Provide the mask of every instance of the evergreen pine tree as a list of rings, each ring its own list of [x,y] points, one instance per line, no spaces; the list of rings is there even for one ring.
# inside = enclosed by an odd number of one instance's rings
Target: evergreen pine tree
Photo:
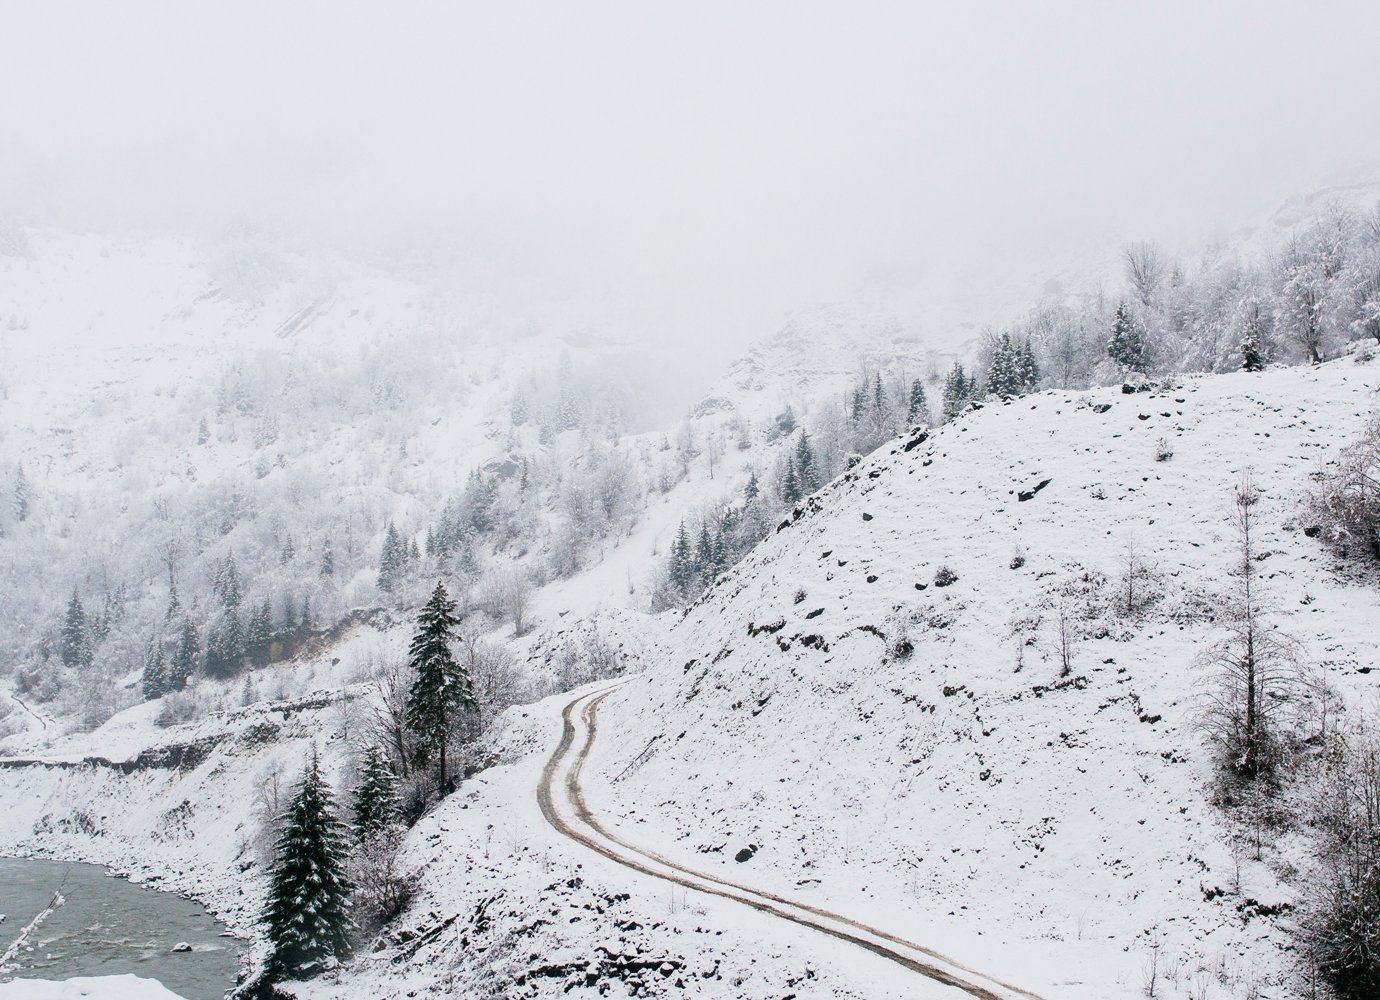
[[[1026,337],[1020,351],[1020,357],[1019,372],[1021,387],[1020,391],[1027,392],[1037,391],[1041,376],[1030,338]]]
[[[380,589],[391,594],[396,588],[404,572],[407,553],[404,542],[394,523],[390,521],[387,526],[381,555],[377,582]]]
[[[865,386],[861,383],[854,388],[851,399],[850,408],[850,417],[855,422],[861,419],[865,407],[866,395]]]
[[[880,371],[874,374],[872,406],[874,414],[881,415],[885,409],[885,396]]]
[[[1004,332],[995,345],[987,380],[986,393],[996,395],[1007,395],[1016,391],[1017,377],[1010,335]]]
[[[282,565],[289,565],[295,556],[295,544],[290,533],[286,538],[281,554],[280,561]]]
[[[304,630],[311,629],[314,624],[310,603],[309,595],[304,595],[301,602],[299,614],[299,627]]]
[[[197,630],[189,618],[183,617],[181,631],[178,643],[165,679],[165,688],[170,691],[181,690],[185,685],[196,668],[201,652]]]
[[[262,603],[251,614],[246,635],[247,652],[255,663],[262,666],[268,662],[271,643],[273,636],[271,600],[266,596]]]
[[[233,609],[238,607],[242,598],[241,581],[232,551],[227,556],[225,561],[218,569],[216,577],[213,583],[213,593],[226,609]]]
[[[755,470],[751,470],[748,482],[745,484],[743,492],[745,503],[751,504],[760,494],[760,484]]]
[[[795,452],[796,466],[798,470],[798,484],[802,495],[808,495],[818,489],[819,485],[813,450],[808,437],[808,432],[802,428]]]
[[[19,522],[25,522],[31,513],[31,489],[21,462],[17,468],[16,476],[13,494],[13,509],[15,518]]]
[[[318,575],[323,578],[333,577],[335,571],[333,549],[331,541],[328,537],[323,544],[321,557],[318,571]]]
[[[147,646],[142,679],[142,694],[146,701],[158,698],[168,690],[168,681],[163,651],[159,642],[152,642]]]
[[[423,754],[438,761],[439,795],[446,794],[447,738],[450,725],[457,711],[477,709],[471,678],[467,671],[454,657],[450,644],[458,639],[455,606],[439,581],[432,596],[419,615],[416,632],[409,648],[410,664],[417,673],[409,695],[407,710],[408,725],[419,736]]]
[[[78,593],[75,588],[70,599],[60,632],[59,643],[62,662],[68,667],[87,666],[92,662],[92,652],[87,618]]]
[[[272,952],[266,969],[272,981],[303,976],[327,960],[345,956],[349,950],[349,897],[352,887],[345,872],[346,848],[343,827],[336,815],[333,796],[320,771],[318,757],[313,750],[301,784],[288,807],[276,846],[263,922]]]
[[[355,793],[353,807],[353,823],[356,842],[362,843],[397,826],[402,819],[396,777],[384,754],[376,743],[366,748],[359,784]]]
[[[943,416],[946,421],[954,419],[967,403],[970,391],[968,379],[961,363],[957,361],[946,378],[943,395]]]
[[[676,538],[672,544],[670,556],[670,581],[678,600],[685,599],[694,585],[696,576],[688,533],[683,520],[679,526]]]
[[[237,607],[231,607],[225,613],[216,634],[217,640],[215,647],[220,671],[228,674],[237,673],[243,666],[243,661],[246,651],[246,632]]]
[[[169,623],[181,614],[181,605],[175,582],[170,587],[169,599],[164,618],[165,624]]]
[[[283,597],[283,614],[279,634],[285,636],[291,636],[296,630],[298,625],[297,618],[298,605],[294,596],[290,593]]]
[[[1148,359],[1143,334],[1138,325],[1134,321],[1124,303],[1120,303],[1116,311],[1112,333],[1107,348],[1108,356],[1115,362],[1132,371],[1144,373],[1148,366]]]
[[[925,390],[921,379],[916,379],[911,383],[907,413],[907,425],[911,427],[928,422],[928,405]]]
[[[697,579],[702,587],[707,587],[712,583],[717,571],[713,543],[708,523],[701,524],[701,530],[695,552],[694,566]]]
[[[801,500],[802,494],[796,469],[794,456],[789,456],[781,488],[782,500],[788,505],[793,505]]]
[[[1265,366],[1265,362],[1257,341],[1253,333],[1248,333],[1241,343],[1242,361],[1241,370],[1249,372],[1261,371]]]

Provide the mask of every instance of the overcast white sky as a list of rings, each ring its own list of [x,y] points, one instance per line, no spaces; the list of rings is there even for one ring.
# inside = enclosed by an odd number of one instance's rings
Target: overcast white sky
[[[1380,162],[1375,62],[1380,46],[1380,3],[1167,3],[588,3],[39,3],[0,1],[0,215],[79,228],[136,226],[213,233],[242,222],[298,239],[395,250],[440,247],[558,297],[577,290],[669,335],[697,329],[718,345],[772,326],[786,308],[813,301],[977,282],[992,273],[1033,268],[1079,246],[1150,235],[1170,240],[1253,219],[1287,195]]]

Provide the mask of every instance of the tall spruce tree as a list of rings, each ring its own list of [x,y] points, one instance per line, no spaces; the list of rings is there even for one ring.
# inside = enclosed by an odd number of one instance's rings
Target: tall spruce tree
[[[788,459],[781,485],[781,498],[788,506],[799,502],[802,496],[802,492],[796,468],[795,459],[792,454]]]
[[[188,617],[183,617],[177,648],[170,662],[165,679],[165,689],[171,691],[181,690],[197,667],[201,652],[199,638],[196,628]]]
[[[333,577],[335,570],[334,557],[332,543],[328,537],[323,544],[318,573],[320,577],[325,578]]]
[[[155,641],[147,646],[142,679],[142,694],[146,701],[158,698],[168,690],[165,659],[161,645]]]
[[[417,618],[417,629],[409,649],[410,663],[416,674],[407,705],[407,723],[418,736],[422,753],[438,762],[439,796],[446,795],[447,743],[450,724],[459,711],[477,709],[471,676],[451,651],[451,643],[458,640],[455,604],[449,597],[442,583],[438,582],[431,597]]]
[[[1039,368],[1030,338],[1026,337],[1020,349],[1018,371],[1021,392],[1035,392],[1038,388],[1041,376]]]
[[[682,601],[688,596],[695,583],[696,574],[689,536],[683,520],[679,526],[676,537],[672,544],[670,555],[669,578],[677,600]]]
[[[366,749],[359,784],[354,795],[353,814],[354,835],[357,843],[363,843],[398,826],[401,821],[401,810],[396,777],[385,755],[377,744],[372,744]]]
[[[377,582],[380,589],[388,593],[393,593],[405,572],[408,552],[404,540],[392,521],[387,524],[380,560]]]
[[[276,846],[263,922],[272,951],[267,968],[270,979],[277,980],[303,976],[329,959],[342,957],[349,952],[349,897],[352,887],[345,871],[346,845],[343,826],[337,818],[332,792],[320,772],[318,756],[313,749],[301,783],[288,808]]]
[[[213,593],[226,609],[238,608],[242,598],[242,589],[241,580],[232,551],[219,568],[213,583]]]
[[[928,405],[925,390],[921,380],[917,379],[912,382],[910,389],[907,412],[907,426],[914,427],[921,423],[928,422]]]
[[[760,486],[756,471],[751,470],[748,482],[744,485],[743,494],[745,504],[751,504],[760,494]]]
[[[972,389],[965,371],[961,363],[957,361],[946,378],[943,395],[943,415],[945,422],[954,419],[969,400]]]
[[[803,427],[795,451],[796,467],[798,471],[798,484],[802,495],[807,495],[817,490],[820,484],[813,449],[809,440],[809,434]]]
[[[269,659],[270,649],[273,637],[271,598],[265,597],[262,602],[250,615],[246,635],[246,645],[248,654],[256,665],[266,665]]]
[[[701,587],[708,587],[713,581],[718,569],[714,546],[707,519],[701,526],[701,530],[695,552],[695,568],[698,581]]]
[[[1011,340],[1009,334],[1003,333],[994,346],[986,387],[987,394],[1008,395],[1016,391],[1019,383],[1015,357]]]
[[[1148,369],[1147,351],[1143,333],[1132,317],[1124,302],[1118,305],[1114,320],[1113,327],[1107,348],[1108,356],[1115,362],[1132,371],[1142,373]]]
[[[12,501],[14,514],[17,521],[22,522],[26,521],[31,511],[31,489],[21,462],[17,468]]]
[[[65,614],[59,637],[60,656],[64,664],[69,667],[91,665],[92,655],[89,626],[84,608],[77,591],[74,589]]]

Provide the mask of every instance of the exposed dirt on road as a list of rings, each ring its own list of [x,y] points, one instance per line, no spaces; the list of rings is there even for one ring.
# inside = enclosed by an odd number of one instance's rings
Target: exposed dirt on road
[[[1038,995],[976,972],[937,952],[836,913],[684,867],[649,850],[628,843],[602,825],[587,807],[580,783],[581,771],[597,735],[597,707],[614,688],[610,687],[573,698],[564,708],[562,738],[544,767],[538,791],[539,804],[545,818],[559,832],[600,855],[633,870],[690,889],[725,898],[849,942],[933,980],[958,989],[979,1000],[1009,1000],[1013,997],[1044,1000]],[[562,799],[572,816],[563,815],[556,803]],[[558,774],[565,767],[564,779]]]

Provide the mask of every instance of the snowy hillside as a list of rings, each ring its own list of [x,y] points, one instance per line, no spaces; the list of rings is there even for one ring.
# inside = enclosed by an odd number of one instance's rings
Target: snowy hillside
[[[1304,533],[1300,504],[1311,473],[1380,401],[1380,365],[1344,360],[1320,367],[1182,380],[1152,392],[1045,393],[986,406],[928,436],[902,438],[823,490],[713,588],[672,631],[662,662],[605,700],[587,782],[591,808],[631,841],[651,845],[674,860],[868,918],[1049,997],[1136,996],[1153,947],[1188,985],[1204,969],[1237,997],[1283,976],[1287,937],[1273,916],[1297,901],[1299,857],[1287,841],[1254,860],[1210,803],[1214,766],[1192,721],[1202,681],[1194,655],[1221,636],[1215,622],[1233,562],[1229,494],[1247,467],[1264,491],[1262,554],[1269,602],[1354,707],[1375,692],[1375,592],[1337,569],[1332,555]],[[1115,613],[1128,542],[1153,578],[1154,600],[1132,617]],[[1062,589],[1076,622],[1071,674],[1061,679],[1056,602]],[[935,578],[943,566],[957,576],[947,587]],[[1161,439],[1174,454],[1157,462]]]
[[[906,434],[818,492],[682,618],[616,614],[599,625],[629,652],[622,669],[647,668],[603,699],[582,784],[589,815],[611,836],[678,867],[900,935],[1005,996],[1116,998],[1142,996],[1152,967],[1169,997],[1295,995],[1290,917],[1310,863],[1306,845],[1292,833],[1257,841],[1214,803],[1216,767],[1194,720],[1203,679],[1194,657],[1217,638],[1234,555],[1228,495],[1247,466],[1263,491],[1259,560],[1268,604],[1352,709],[1375,695],[1374,582],[1345,568],[1306,529],[1301,500],[1310,476],[1380,403],[1380,363],[1349,358],[1318,367],[1184,379],[1150,391],[1049,392],[987,405],[930,434]],[[367,954],[297,992],[319,998],[450,990],[472,995],[545,997],[614,988],[706,997],[956,997],[958,993],[851,943],[615,862],[554,830],[540,811],[570,694],[509,711],[479,750],[483,768],[409,833],[404,864],[420,875],[419,897]],[[277,667],[262,673],[255,706],[160,732],[147,705],[49,750],[45,761],[0,767],[11,809],[0,823],[0,848],[109,862],[198,895],[241,930],[258,908],[264,883],[253,809],[316,741],[342,785],[363,709],[344,711],[328,692],[348,682],[367,698],[367,662],[406,636],[364,630],[311,668],[322,696],[273,702],[272,683],[298,683]],[[1128,541],[1140,566],[1135,613],[1119,611]],[[1061,677],[1059,607],[1070,622],[1070,672]],[[550,643],[594,641],[574,617]],[[76,762],[101,752],[115,764]]]
[[[10,571],[0,577],[0,673],[13,674],[18,693],[67,725],[91,727],[139,697],[139,672],[154,651],[173,656],[185,622],[208,658],[229,627],[216,584],[233,560],[245,604],[238,625],[263,608],[273,636],[243,651],[261,666],[273,641],[290,651],[358,609],[415,605],[439,576],[489,621],[473,627],[502,633],[505,615],[485,594],[514,567],[535,595],[521,631],[606,606],[647,609],[678,524],[718,508],[789,445],[772,422],[784,407],[806,412],[842,396],[848,379],[915,353],[886,319],[835,310],[809,314],[748,357],[752,386],[651,431],[637,371],[619,340],[578,328],[554,306],[534,304],[526,314],[499,314],[485,298],[338,259],[270,251],[246,237],[209,248],[175,240],[84,236],[33,231],[0,258],[0,490],[0,551]],[[390,524],[416,553],[385,588],[381,568]],[[74,594],[85,606],[84,651],[69,649],[61,631]],[[0,738],[24,721],[0,718]]]

